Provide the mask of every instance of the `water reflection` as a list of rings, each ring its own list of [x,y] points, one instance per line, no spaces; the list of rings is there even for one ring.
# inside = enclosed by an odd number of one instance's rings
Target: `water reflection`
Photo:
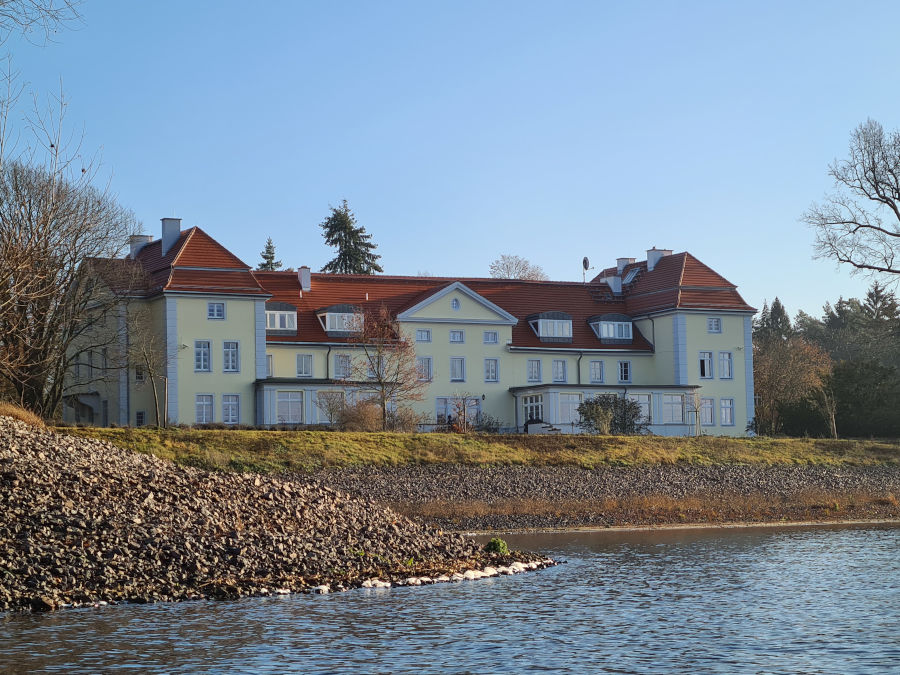
[[[0,665],[5,669],[56,672],[69,670],[179,672],[615,672],[619,673],[834,672],[897,672],[900,661],[900,527],[841,528],[837,527],[508,535],[511,546],[543,551],[569,563],[534,574],[433,587],[361,590],[339,595],[279,597],[228,602],[124,606],[7,617],[0,624]]]

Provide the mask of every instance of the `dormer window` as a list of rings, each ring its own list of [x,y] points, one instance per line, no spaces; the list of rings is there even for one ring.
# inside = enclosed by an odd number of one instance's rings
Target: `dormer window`
[[[341,304],[324,308],[316,312],[317,317],[323,329],[329,337],[346,337],[362,331],[364,319],[362,311],[359,307],[347,304]]]
[[[266,331],[270,334],[288,334],[295,335],[297,330],[297,308],[293,305],[287,303],[277,302],[266,303]]]
[[[603,344],[618,344],[631,343],[633,339],[633,324],[629,316],[621,314],[608,314],[589,317],[588,322],[595,334]]]
[[[527,319],[535,334],[544,342],[572,342],[572,321],[571,316],[562,312],[544,312],[539,314],[533,315]]]

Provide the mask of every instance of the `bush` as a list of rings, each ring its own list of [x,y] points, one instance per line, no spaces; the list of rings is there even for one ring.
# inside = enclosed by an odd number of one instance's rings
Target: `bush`
[[[413,409],[406,407],[401,407],[388,412],[387,421],[387,430],[399,432],[415,432],[419,430],[419,425],[425,423],[427,415],[416,413]]]
[[[476,431],[484,433],[499,433],[500,428],[504,426],[504,424],[502,420],[486,413],[481,413],[477,424],[476,425]]]
[[[598,396],[587,399],[580,404],[577,409],[581,420],[578,425],[590,433],[607,434],[642,434],[647,432],[647,426],[642,415],[641,407],[637,402],[625,397],[613,396]]]
[[[509,550],[508,545],[503,539],[495,537],[490,540],[484,547],[485,552],[505,556],[509,555]]]
[[[13,418],[35,427],[41,428],[45,428],[45,424],[42,418],[31,411],[20,406],[9,402],[0,402],[0,416],[4,416]]]
[[[372,401],[364,400],[351,405],[345,405],[341,410],[338,417],[338,426],[343,431],[382,431],[382,420],[380,407]]]

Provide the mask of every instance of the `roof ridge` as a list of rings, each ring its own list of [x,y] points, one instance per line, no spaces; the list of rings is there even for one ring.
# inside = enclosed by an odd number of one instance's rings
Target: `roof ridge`
[[[175,256],[169,265],[170,269],[176,266],[188,243],[198,228],[197,226],[193,226],[188,230],[183,242]]]

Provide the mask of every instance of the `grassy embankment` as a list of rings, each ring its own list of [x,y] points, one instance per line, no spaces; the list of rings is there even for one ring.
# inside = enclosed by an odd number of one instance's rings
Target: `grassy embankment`
[[[900,442],[894,441],[701,437],[691,438],[592,436],[485,435],[373,433],[304,431],[292,432],[274,431],[119,428],[61,428],[62,433],[106,439],[122,447],[167,458],[183,464],[216,470],[271,472],[310,472],[322,468],[361,465],[395,466],[409,464],[511,465],[596,467],[653,464],[674,464],[853,465],[900,464]]]

